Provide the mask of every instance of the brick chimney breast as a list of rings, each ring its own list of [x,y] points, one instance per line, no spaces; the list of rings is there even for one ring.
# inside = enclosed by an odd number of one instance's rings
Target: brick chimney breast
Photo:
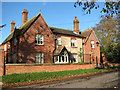
[[[75,18],[73,22],[74,24],[74,32],[79,33],[79,20],[78,22],[76,15]]]
[[[22,25],[23,25],[27,22],[28,18],[28,12],[25,8],[22,12]]]
[[[15,22],[13,20],[11,23],[11,34],[14,30],[15,26]]]

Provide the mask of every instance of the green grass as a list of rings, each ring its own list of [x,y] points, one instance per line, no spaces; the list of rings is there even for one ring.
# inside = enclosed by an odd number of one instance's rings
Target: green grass
[[[2,79],[3,83],[9,84],[12,83],[17,83],[21,82],[21,83],[29,81],[33,81],[48,80],[55,79],[64,77],[69,76],[74,76],[84,74],[98,72],[109,70],[112,70],[116,68],[120,68],[120,67],[113,67],[115,68],[101,69],[86,69],[72,70],[66,71],[52,72],[46,72],[32,73],[18,74],[14,74],[2,76]]]

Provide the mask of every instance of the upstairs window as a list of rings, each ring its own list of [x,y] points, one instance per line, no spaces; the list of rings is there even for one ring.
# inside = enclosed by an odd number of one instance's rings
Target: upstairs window
[[[91,48],[94,48],[94,41],[91,41]]]
[[[61,45],[61,38],[58,37],[57,40],[57,44],[60,45]]]
[[[75,39],[71,39],[71,46],[73,47],[77,47],[77,44]]]
[[[35,44],[42,45],[43,45],[43,35],[37,34],[35,36]]]
[[[43,53],[36,53],[35,58],[35,63],[43,63]]]

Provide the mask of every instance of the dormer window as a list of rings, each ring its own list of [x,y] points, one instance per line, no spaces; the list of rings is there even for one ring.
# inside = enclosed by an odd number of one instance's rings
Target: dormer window
[[[61,38],[59,36],[57,39],[57,44],[60,45],[61,45]]]
[[[71,39],[71,47],[77,47],[77,43],[75,39]]]
[[[91,48],[94,48],[94,41],[91,41]]]
[[[39,45],[43,45],[43,35],[37,34],[35,36],[35,44]]]

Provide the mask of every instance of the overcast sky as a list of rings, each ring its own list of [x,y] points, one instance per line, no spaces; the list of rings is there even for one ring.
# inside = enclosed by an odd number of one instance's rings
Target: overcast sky
[[[28,20],[29,20],[35,16],[39,13],[39,10],[41,10],[42,15],[48,25],[48,26],[60,28],[66,29],[73,30],[73,21],[75,16],[77,16],[77,18],[79,21],[79,30],[82,31],[87,30],[89,28],[94,27],[98,22],[99,24],[101,14],[100,11],[102,9],[92,10],[91,14],[85,15],[84,14],[81,7],[74,8],[74,2],[46,2],[46,0],[42,0],[45,2],[3,2],[0,5],[2,8],[2,21],[1,25],[6,24],[6,25],[3,29],[2,27],[2,31],[0,31],[0,33],[2,36],[1,40],[0,38],[0,42],[1,44],[10,33],[11,25],[11,21],[15,21],[15,26],[18,27],[22,25],[22,11],[23,9],[27,9],[29,13],[28,14]],[[101,8],[104,6],[104,2],[99,2],[96,4],[100,4]]]

